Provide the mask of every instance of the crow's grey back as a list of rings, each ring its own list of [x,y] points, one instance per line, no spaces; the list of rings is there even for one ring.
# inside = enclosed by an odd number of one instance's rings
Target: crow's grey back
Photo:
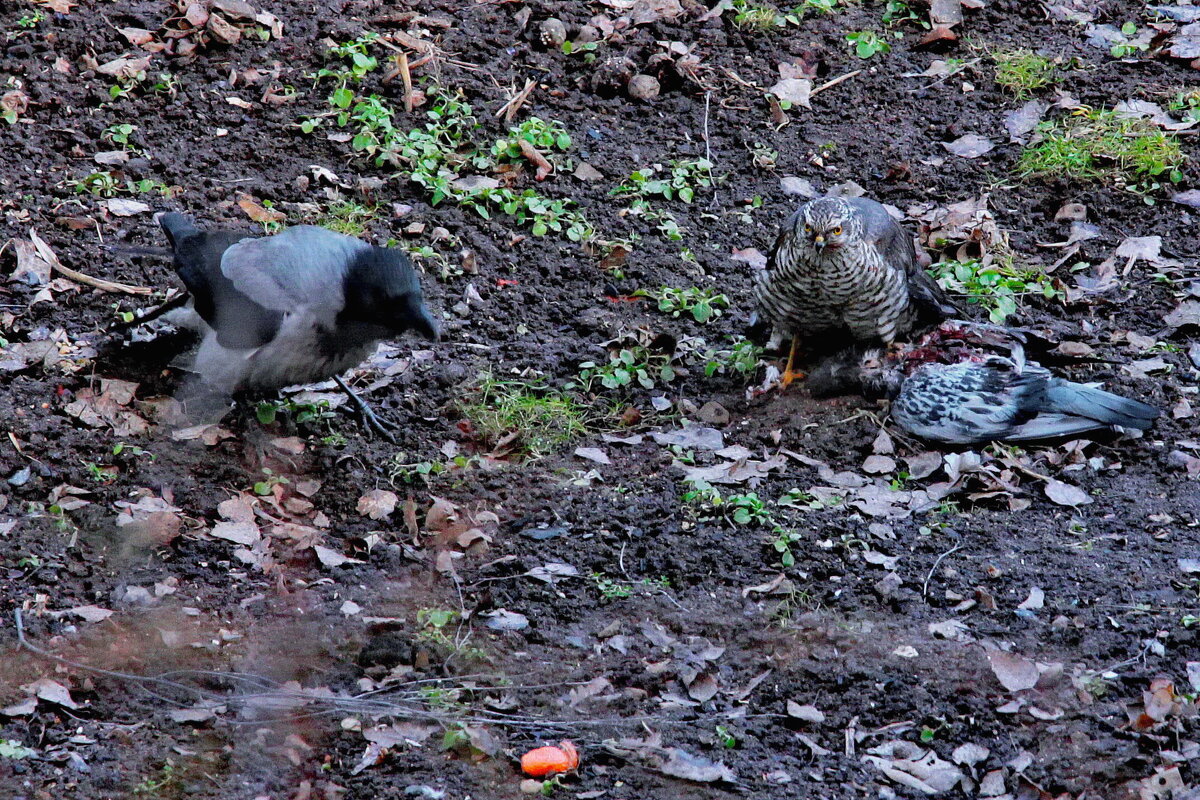
[[[245,240],[229,247],[222,258],[221,269],[238,290],[266,308],[286,312],[294,311],[299,308],[324,309],[335,314],[344,306],[343,279],[356,255],[370,250],[372,246],[358,239],[314,226],[295,226],[269,237]]]

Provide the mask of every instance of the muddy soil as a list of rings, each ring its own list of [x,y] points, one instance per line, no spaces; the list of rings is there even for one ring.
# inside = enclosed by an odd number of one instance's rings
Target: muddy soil
[[[1101,383],[1168,410],[1147,435],[987,452],[1014,488],[1007,493],[970,479],[946,499],[921,505],[912,494],[950,479],[936,469],[912,478],[927,447],[891,429],[893,453],[880,436],[887,409],[860,397],[814,400],[800,386],[748,397],[770,357],[750,373],[706,373],[704,354],[745,334],[753,311],[746,249],[768,252],[802,178],[819,194],[849,182],[904,212],[984,196],[1021,262],[1048,268],[1070,226],[1055,215],[1066,202],[1085,204],[1098,231],[1056,275],[1074,286],[1069,264],[1097,265],[1128,237],[1161,236],[1168,277],[1195,277],[1197,211],[1113,184],[1060,180],[1028,182],[1013,177],[1021,145],[1008,142],[1004,116],[1025,103],[995,84],[991,52],[1030,47],[1062,61],[1062,82],[1035,95],[1097,107],[1134,99],[1159,102],[1200,81],[1185,62],[1143,52],[1123,61],[1087,41],[1082,25],[1050,18],[1042,3],[994,0],[966,12],[957,40],[923,48],[916,23],[881,23],[884,4],[855,2],[766,30],[743,29],[733,9],[711,14],[705,3],[337,2],[197,5],[199,31],[166,2],[0,3],[0,73],[28,102],[0,127],[4,236],[29,241],[32,227],[65,266],[155,295],[103,290],[55,275],[48,287],[14,279],[0,287],[5,436],[0,452],[0,794],[10,798],[509,798],[523,796],[518,757],[538,745],[571,739],[583,755],[579,767],[543,789],[552,797],[863,798],[928,796],[911,778],[896,780],[905,746],[937,760],[921,773],[944,797],[1178,798],[1199,779],[1195,700],[1200,496],[1186,460],[1195,457],[1195,367],[1188,330],[1163,321],[1189,289],[1158,276],[1164,269],[1141,260],[1121,274],[1116,288],[1066,303],[1025,297],[1013,321],[1087,343],[1099,359],[1072,377]],[[373,210],[363,223],[363,237],[417,250],[427,296],[443,321],[443,342],[393,342],[352,377],[383,416],[401,428],[401,445],[376,440],[342,414],[259,414],[247,398],[217,428],[183,431],[166,421],[189,336],[162,325],[130,335],[108,331],[120,312],[150,307],[179,284],[168,259],[126,248],[163,248],[152,210],[179,210],[250,236],[281,225],[329,221],[329,208],[348,201]],[[397,129],[420,129],[440,92],[462,95],[479,125],[469,134],[488,144],[530,116],[560,122],[572,141],[540,183],[517,159],[498,177],[516,189],[573,201],[596,230],[589,246],[552,231],[541,237],[501,210],[484,218],[357,154],[332,116],[310,134],[299,123],[329,112],[330,78],[316,83],[318,70],[343,63],[327,50],[371,30],[378,66],[352,87],[394,107]],[[587,431],[528,459],[519,455],[530,433],[487,437],[472,414],[482,375],[565,390],[586,408]],[[762,474],[717,488],[727,497],[754,494],[764,514],[741,518],[688,497],[685,469],[728,461],[693,441],[673,448],[653,438],[691,423],[718,429]],[[674,241],[614,191],[634,170],[706,157],[718,179],[689,202],[654,198],[683,233]],[[651,389],[577,386],[581,363],[605,363],[614,342],[676,349],[678,376]],[[730,307],[705,325],[635,295],[665,286],[719,289]],[[814,85],[856,74],[774,117],[765,90],[780,80],[779,63],[811,64]],[[1142,3],[1080,3],[1099,24],[1150,23]],[[406,112],[391,55],[405,51],[426,104]],[[1066,507],[1048,497],[1037,474],[1083,488],[1088,503]],[[871,29],[891,50],[860,60],[844,39]],[[977,132],[998,146],[969,160],[942,145]],[[659,93],[636,101],[625,87],[630,74],[653,75]],[[1195,130],[1179,136],[1192,159],[1177,190],[1197,185]],[[922,77],[935,59],[966,61],[951,78]],[[555,16],[576,42],[598,38],[595,48],[555,47]],[[534,87],[509,124],[497,112],[527,85]],[[851,501],[862,485],[882,485],[883,505]],[[893,460],[890,469],[868,473],[873,454]],[[4,252],[5,275],[18,269],[14,244]]]

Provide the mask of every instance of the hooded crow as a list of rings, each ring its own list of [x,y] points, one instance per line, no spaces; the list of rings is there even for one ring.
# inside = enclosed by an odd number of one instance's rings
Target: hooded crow
[[[193,366],[205,383],[220,392],[263,391],[333,378],[352,398],[368,425],[390,441],[392,437],[363,401],[342,381],[339,374],[367,359],[380,341],[412,330],[428,340],[438,340],[438,328],[425,303],[417,274],[405,254],[314,226],[296,226],[269,237],[250,237],[235,231],[201,231],[187,215],[166,212],[157,217],[173,248],[175,267],[190,295],[193,324],[204,335]]]

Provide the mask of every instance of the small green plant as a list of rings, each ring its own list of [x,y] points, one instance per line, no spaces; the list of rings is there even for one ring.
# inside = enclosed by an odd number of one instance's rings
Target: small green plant
[[[1027,147],[1020,156],[1016,170],[1022,177],[1043,178],[1063,177],[1090,180],[1134,181],[1126,188],[1145,191],[1157,187],[1157,179],[1182,180],[1182,167],[1186,159],[1176,135],[1160,130],[1153,122],[1112,111],[1084,107],[1062,120],[1044,122],[1039,125],[1040,141]]]
[[[119,475],[119,470],[113,466],[102,466],[94,462],[82,461],[85,470],[89,478],[95,482],[104,484],[111,483]]]
[[[124,442],[120,442],[112,447],[112,455],[119,456],[125,453],[136,458],[145,457],[154,462],[156,457],[153,453],[138,446],[128,444]]]
[[[633,586],[629,584],[619,582],[598,572],[592,572],[589,577],[597,589],[606,600],[622,599],[631,596],[633,592]]]
[[[744,378],[751,378],[758,368],[763,348],[742,337],[738,337],[729,349],[708,349],[704,354],[704,372],[706,377],[711,377],[715,374],[737,373]]]
[[[1139,28],[1135,22],[1126,22],[1121,26],[1120,31],[1123,41],[1113,43],[1110,48],[1110,54],[1115,58],[1121,59],[1128,58],[1149,50],[1149,42],[1135,40],[1139,33]]]
[[[320,400],[314,403],[299,403],[289,399],[283,400],[268,400],[260,402],[255,409],[256,417],[261,424],[266,425],[274,424],[281,413],[290,417],[295,424],[300,425],[321,422],[328,422],[335,419],[337,415],[326,400]]]
[[[40,569],[43,563],[41,558],[35,554],[30,553],[17,560],[17,568],[28,568],[32,570]],[[63,513],[61,507],[55,512],[56,505],[50,508],[51,513],[59,515]]]
[[[683,237],[683,231],[679,226],[676,217],[668,211],[654,208],[645,199],[639,198],[631,202],[630,211],[633,215],[642,217],[653,224],[661,235],[669,241],[681,241]]]
[[[588,409],[569,395],[549,387],[539,381],[501,380],[484,373],[471,391],[471,399],[460,407],[462,412],[470,421],[477,435],[490,446],[506,438],[508,446],[533,458],[543,457],[586,433],[591,420]]]
[[[755,0],[731,0],[730,9],[734,12],[732,19],[735,26],[742,30],[762,32],[785,24],[785,18],[773,4]]]
[[[132,95],[135,89],[147,80],[147,75],[144,70],[133,73],[123,73],[118,75],[116,79],[117,83],[110,87],[109,92],[110,99],[115,101],[120,98]]]
[[[929,26],[906,0],[886,0],[884,11],[881,20],[886,27],[891,28],[907,23],[913,23],[928,28]]]
[[[712,162],[707,159],[702,158],[690,160],[674,160],[666,167],[657,163],[643,169],[636,170],[621,184],[611,191],[613,196],[627,197],[631,196],[644,198],[658,195],[669,201],[677,197],[687,203],[692,201],[698,189],[709,188],[714,184],[715,180],[712,174]]]
[[[129,123],[118,123],[105,128],[102,134],[102,138],[126,148],[129,146],[129,138],[132,133],[137,130],[137,126]]]
[[[991,55],[995,63],[995,80],[998,85],[1020,98],[1026,97],[1037,90],[1053,84],[1061,80],[1059,69],[1055,61],[1031,50],[1019,49],[1008,51],[994,51]]]
[[[750,149],[752,161],[755,166],[764,170],[771,170],[775,169],[779,156],[779,152],[763,142],[754,142]]]
[[[820,13],[831,14],[835,12],[838,7],[845,4],[848,0],[803,0],[799,4],[793,7],[788,15],[797,15],[801,17],[809,13]]]
[[[811,494],[798,488],[792,488],[779,497],[775,504],[782,507],[801,509],[822,508],[822,504]]]
[[[370,54],[370,47],[379,39],[379,35],[368,30],[352,41],[331,44],[328,49],[329,55],[349,61],[348,70],[342,71],[325,68],[318,72],[318,77],[334,77],[340,80],[360,81],[368,74],[378,67],[378,59]]]
[[[729,298],[713,289],[704,289],[693,287],[678,289],[664,286],[657,290],[638,289],[633,296],[648,297],[657,301],[659,311],[677,318],[684,313],[690,314],[695,321],[703,324],[719,317],[724,309],[729,307]]]
[[[737,740],[733,733],[731,733],[728,727],[723,725],[717,725],[715,728],[715,733],[721,746],[727,749],[732,749],[737,747]]]
[[[1168,110],[1180,115],[1182,123],[1200,123],[1200,88],[1194,88],[1176,93],[1167,104]]]
[[[427,608],[419,609],[416,616],[416,625],[418,629],[414,637],[416,641],[424,643],[443,652],[447,659],[453,657],[472,662],[484,662],[488,660],[487,654],[478,647],[466,646],[464,637],[457,636],[456,631],[462,621],[462,616],[458,611],[446,608]],[[444,710],[461,710],[462,704],[457,690],[440,687],[427,687],[433,691],[423,694],[424,699],[432,706]]]
[[[934,264],[929,269],[930,273],[947,292],[966,297],[970,303],[978,304],[988,311],[989,319],[996,324],[1003,324],[1008,317],[1016,312],[1022,297],[1037,295],[1050,299],[1061,299],[1065,294],[1050,276],[1036,267],[1022,268],[1015,265],[1011,259],[998,259],[986,264],[976,258],[964,261],[945,261]]]
[[[591,391],[597,381],[604,389],[625,389],[636,384],[645,389],[652,389],[659,383],[671,383],[677,376],[669,355],[653,353],[643,345],[633,345],[610,354],[609,364],[586,362],[581,364],[577,384],[586,391]]]
[[[592,63],[595,59],[595,52],[599,46],[599,42],[594,41],[590,42],[566,41],[561,46],[562,52],[567,55],[582,55],[585,63]]]
[[[758,496],[756,492],[739,495],[730,495],[725,498],[725,516],[736,525],[763,525],[772,523],[773,519],[764,502]]]
[[[35,755],[37,751],[22,745],[19,741],[8,739],[0,739],[0,758],[19,760]]]
[[[353,200],[343,200],[331,204],[326,213],[317,220],[317,224],[335,232],[358,237],[363,235],[367,229],[367,225],[376,219],[379,212],[375,206],[369,206]]]
[[[253,484],[253,490],[256,495],[263,496],[267,496],[272,494],[276,486],[288,485],[291,482],[285,476],[275,475],[271,469],[263,467],[262,472],[265,478]]]
[[[719,490],[706,481],[699,479],[688,481],[689,488],[682,494],[681,499],[684,503],[699,510],[702,517],[720,516],[717,510],[724,505],[724,499]]]
[[[778,526],[774,526],[772,533],[774,537],[770,544],[780,558],[780,564],[786,568],[795,566],[795,554],[791,548],[803,538],[797,531]]]
[[[74,187],[77,193],[85,193],[100,197],[115,197],[122,189],[114,176],[109,171],[103,171],[90,174],[80,180],[68,180],[67,185]]]
[[[526,141],[541,150],[553,150],[566,151],[572,146],[572,139],[562,124],[556,121],[547,122],[537,117],[531,117],[515,128],[510,129],[508,136],[497,140],[494,144],[491,151],[493,157],[499,159],[517,160],[523,157],[519,141]]]
[[[131,789],[134,795],[150,795],[157,798],[164,796],[166,792],[181,782],[181,777],[177,773],[175,765],[168,760],[158,771],[157,776],[147,777]]]
[[[430,477],[435,477],[445,471],[446,466],[439,462],[407,462],[407,454],[402,452],[394,455],[389,461],[386,468],[389,481],[395,486],[401,483],[412,484],[419,481],[428,484]]]
[[[159,73],[157,81],[150,88],[151,92],[158,94],[165,94],[171,97],[175,97],[179,91],[180,83],[179,79],[171,73],[167,72]]]
[[[136,195],[150,193],[157,193],[168,199],[182,191],[180,187],[167,185],[152,179],[131,180],[126,178],[122,184],[109,170],[89,174],[81,179],[69,179],[63,184],[81,194],[90,194],[95,197],[110,198],[123,194]]]
[[[395,127],[396,111],[379,95],[358,96],[352,87],[353,75],[324,69],[316,78],[334,76],[340,84],[329,97],[330,112],[300,122],[299,128],[309,134],[328,120],[351,131],[350,147],[380,167],[388,166],[399,170],[399,175],[424,188],[434,206],[447,200],[472,210],[488,220],[496,209],[513,217],[519,225],[528,226],[536,237],[558,232],[573,242],[589,242],[595,237],[595,230],[571,198],[548,198],[531,188],[518,191],[480,173],[498,168],[497,159],[515,158],[520,152],[520,140],[539,142],[547,151],[570,145],[570,137],[559,123],[528,119],[486,150],[471,138],[479,123],[460,93],[434,88],[427,90],[429,102],[424,126],[405,131]]]
[[[876,55],[889,53],[892,47],[884,38],[872,31],[859,31],[846,34],[846,41],[853,46],[855,54],[861,59],[870,59]]]
[[[18,27],[25,29],[31,29],[35,28],[48,17],[46,13],[42,8],[37,8],[30,14],[25,15],[18,19],[16,23]]]

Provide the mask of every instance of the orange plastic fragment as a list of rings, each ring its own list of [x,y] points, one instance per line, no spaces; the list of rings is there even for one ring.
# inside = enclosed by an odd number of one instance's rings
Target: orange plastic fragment
[[[524,773],[533,777],[543,777],[552,773],[568,772],[577,768],[580,761],[577,749],[570,741],[564,740],[557,746],[548,746],[537,748],[526,753],[521,759],[521,766]]]

